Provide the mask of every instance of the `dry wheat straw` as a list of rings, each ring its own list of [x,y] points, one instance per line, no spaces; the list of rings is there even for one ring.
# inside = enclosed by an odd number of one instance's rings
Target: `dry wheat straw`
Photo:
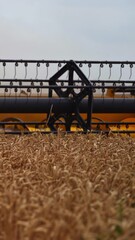
[[[45,239],[50,240],[103,240],[117,239],[122,240],[135,240],[135,155],[135,140],[129,137],[113,136],[106,137],[99,135],[63,135],[59,132],[58,136],[34,134],[30,136],[0,136],[0,240],[41,240]]]

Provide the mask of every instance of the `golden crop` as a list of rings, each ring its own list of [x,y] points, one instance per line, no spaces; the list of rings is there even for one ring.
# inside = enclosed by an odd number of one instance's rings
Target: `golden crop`
[[[117,136],[87,135],[63,135],[60,133],[56,136],[52,134],[48,135],[34,134],[30,136],[26,136],[0,135],[0,240],[113,240],[117,239],[122,240],[135,240],[135,139],[128,137]]]

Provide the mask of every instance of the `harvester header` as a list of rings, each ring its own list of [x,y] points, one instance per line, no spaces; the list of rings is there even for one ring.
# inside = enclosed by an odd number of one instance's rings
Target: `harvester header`
[[[29,133],[38,131],[44,133],[48,133],[52,132],[56,133],[60,130],[64,132],[80,132],[85,133],[89,132],[96,133],[102,132],[107,133],[112,132],[129,133],[135,133],[135,89],[134,68],[135,62],[131,61],[75,61],[71,60],[67,61],[55,60],[14,60],[2,59],[0,62],[0,132],[9,133]]]

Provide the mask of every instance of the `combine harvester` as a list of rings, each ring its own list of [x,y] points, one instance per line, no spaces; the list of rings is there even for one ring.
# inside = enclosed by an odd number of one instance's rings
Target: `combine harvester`
[[[133,79],[134,73],[134,66],[135,62],[127,61],[74,61],[38,60],[0,60],[0,133],[29,133],[39,131],[43,133],[48,133],[52,132],[56,133],[60,130],[64,132],[79,132],[86,133],[88,132],[97,133],[101,132],[106,133],[112,132],[117,133],[126,133],[131,134],[135,133],[135,80]]]

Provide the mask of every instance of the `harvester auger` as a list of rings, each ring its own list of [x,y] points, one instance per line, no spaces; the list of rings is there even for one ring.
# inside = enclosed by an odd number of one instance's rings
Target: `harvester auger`
[[[117,133],[135,133],[135,80],[133,79],[135,62],[127,61],[79,61],[33,60],[0,60],[0,132],[9,133],[29,133],[38,131],[44,133],[48,133],[52,132],[56,133],[60,130],[64,132],[79,132],[86,133],[88,132],[97,133],[101,132],[106,133],[112,132]]]

